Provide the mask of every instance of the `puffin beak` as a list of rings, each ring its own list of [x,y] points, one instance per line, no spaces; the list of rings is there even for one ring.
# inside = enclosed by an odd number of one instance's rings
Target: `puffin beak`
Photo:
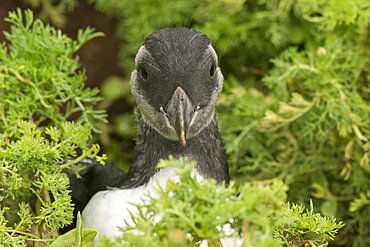
[[[180,142],[181,147],[184,149],[186,148],[186,135],[192,118],[195,111],[194,107],[189,98],[186,94],[181,87],[178,87],[174,93],[171,99],[168,103],[166,107],[166,113],[170,123],[174,128],[176,132]]]

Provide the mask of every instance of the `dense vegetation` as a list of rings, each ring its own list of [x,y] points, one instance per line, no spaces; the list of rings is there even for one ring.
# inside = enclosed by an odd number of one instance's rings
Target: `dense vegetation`
[[[79,32],[78,39],[74,41],[49,25],[45,25],[39,20],[34,20],[32,11],[28,11],[24,15],[20,10],[9,14],[8,22],[12,23],[11,32],[5,34],[10,43],[8,47],[3,43],[0,47],[0,101],[0,207],[0,246],[25,246],[25,240],[32,240],[38,242],[47,242],[56,238],[58,229],[71,222],[72,214],[71,199],[67,190],[69,183],[68,178],[61,170],[68,167],[75,168],[74,164],[76,160],[68,162],[61,166],[57,165],[58,161],[80,154],[80,158],[87,157],[94,157],[103,162],[102,157],[97,156],[99,145],[91,145],[90,140],[92,133],[97,131],[97,124],[105,119],[104,111],[94,110],[92,106],[102,99],[97,96],[98,90],[85,88],[84,82],[86,78],[84,71],[79,71],[80,66],[77,58],[73,58],[73,54],[88,40],[101,34],[89,29]],[[70,116],[79,112],[80,117],[74,121],[69,121]]]
[[[219,56],[220,65],[225,77],[225,89],[219,101],[218,115],[223,138],[226,143],[234,187],[217,190],[215,198],[201,198],[207,210],[217,205],[216,201],[228,196],[237,202],[236,210],[247,211],[251,218],[220,217],[220,221],[233,218],[235,229],[241,233],[246,221],[249,225],[251,242],[245,241],[246,246],[279,246],[286,235],[292,233],[292,247],[319,237],[301,230],[313,227],[312,222],[324,219],[320,232],[323,242],[312,243],[320,246],[339,227],[332,222],[332,218],[322,218],[312,212],[319,212],[325,216],[332,216],[346,224],[330,246],[368,246],[370,242],[370,174],[369,84],[369,39],[370,5],[367,0],[342,1],[338,0],[319,1],[291,0],[254,1],[194,0],[187,1],[91,0],[97,9],[118,19],[117,34],[124,42],[121,52],[121,65],[126,72],[133,69],[133,57],[147,35],[156,29],[179,26],[193,27],[209,35]],[[77,147],[88,153],[87,139],[70,137],[67,126],[76,124],[90,133],[97,114],[101,120],[101,112],[96,113],[91,106],[98,101],[95,90],[82,89],[83,73],[75,73],[79,63],[71,56],[93,33],[89,31],[82,32],[78,41],[72,41],[49,27],[45,27],[38,21],[35,28],[29,24],[14,30],[7,37],[12,42],[8,53],[4,45],[1,53],[2,87],[12,91],[1,91],[3,99],[1,129],[4,137],[1,141],[3,167],[1,172],[11,179],[25,179],[30,186],[30,177],[63,176],[48,171],[55,170],[53,163],[56,159],[73,155]],[[158,245],[173,246],[171,231],[164,227],[172,227],[176,238],[190,232],[193,240],[199,238],[211,239],[208,234],[218,239],[222,237],[210,226],[210,232],[205,235],[188,231],[190,226],[179,226],[177,217],[169,214],[169,224],[165,226],[149,225],[158,238]],[[133,101],[128,96],[127,78],[109,80],[103,85],[104,93],[110,100],[125,96],[127,104]],[[29,42],[40,36],[41,41],[50,34],[54,43],[71,48],[45,52],[45,60],[39,60],[30,51],[36,52],[47,48],[47,42]],[[30,155],[29,151],[19,152],[15,158],[14,151],[27,144],[22,138],[50,147],[52,154],[28,147],[37,154]],[[27,198],[29,194],[18,187],[5,187],[3,203],[9,204],[13,198]],[[170,209],[170,203],[179,203],[190,195],[179,192],[178,196],[152,205]],[[63,225],[70,215],[67,206],[57,220],[48,214],[53,229]],[[264,226],[252,218],[265,219],[264,215],[285,215],[291,219],[299,219],[297,228],[291,221],[268,217]],[[114,125],[118,133],[133,123],[132,118],[125,115],[116,119],[125,124]],[[73,84],[80,90],[64,88],[65,92],[75,92],[82,95],[62,95],[55,97],[55,89]],[[255,204],[278,206],[257,208],[249,205],[244,193],[256,195]],[[77,123],[65,122],[74,110],[83,112]],[[53,195],[65,189],[65,183],[58,181],[58,188],[46,187]],[[19,97],[19,85],[30,85],[25,98]],[[291,208],[281,205],[282,200],[306,206],[306,210],[297,205]],[[107,146],[105,151],[112,162],[119,159]],[[198,184],[185,176],[184,184],[198,188]],[[62,0],[59,5],[73,7],[76,1]],[[194,217],[202,216],[203,208],[193,207]],[[130,234],[123,237],[132,244],[139,240]],[[123,85],[119,95],[111,95],[114,90],[108,89]],[[35,181],[35,194],[46,189]],[[26,204],[21,204],[20,215],[27,215]],[[19,25],[18,14],[10,18],[15,26]],[[272,244],[262,243],[260,235],[280,238],[264,238]],[[42,69],[54,71],[48,79]],[[58,110],[66,104],[72,112]],[[199,224],[203,226],[207,220],[201,217]],[[186,239],[179,246],[193,243]],[[31,226],[29,220],[19,227]],[[23,238],[18,233],[12,233],[12,237]],[[176,186],[170,184],[170,191],[177,190]],[[26,34],[34,28],[35,35]],[[27,171],[22,177],[18,171]],[[23,232],[29,228],[14,229]],[[240,192],[240,197],[230,196]],[[64,193],[64,203],[69,200]],[[0,223],[5,227],[5,217]],[[54,87],[44,82],[53,82]],[[157,209],[147,206],[149,211]],[[13,81],[14,85],[3,83]],[[67,83],[71,80],[78,84]],[[19,109],[11,108],[20,105]],[[278,228],[283,225],[289,228]]]

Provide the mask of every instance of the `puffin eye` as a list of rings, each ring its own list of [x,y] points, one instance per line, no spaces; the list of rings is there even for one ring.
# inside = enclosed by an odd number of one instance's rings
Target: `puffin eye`
[[[210,76],[213,77],[215,73],[216,69],[216,65],[213,64],[210,69]]]
[[[140,77],[145,81],[148,79],[148,75],[147,71],[144,67],[140,67],[139,70]]]

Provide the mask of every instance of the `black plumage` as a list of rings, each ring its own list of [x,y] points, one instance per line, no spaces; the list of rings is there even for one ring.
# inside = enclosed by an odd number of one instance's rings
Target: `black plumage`
[[[71,199],[74,206],[74,219],[72,224],[66,226],[60,229],[60,233],[65,233],[72,229],[76,227],[76,217],[78,212],[82,212],[85,207],[94,194],[100,191],[105,190],[110,187],[115,187],[119,186],[120,179],[125,176],[125,172],[124,172],[117,167],[108,163],[104,165],[91,158],[85,158],[75,165],[80,166],[85,168],[78,172],[79,176],[73,171],[69,169],[63,169],[62,172],[66,173],[70,181],[70,185],[69,187]],[[64,162],[60,163],[63,164]]]
[[[143,121],[139,121],[139,136],[136,142],[136,150],[135,161],[126,176],[122,178],[120,188],[134,188],[146,184],[158,170],[156,167],[159,159],[166,159],[172,154],[176,160],[181,157],[187,157],[192,160],[196,160],[198,163],[197,169],[200,174],[215,179],[221,183],[222,181],[229,182],[228,169],[225,149],[221,140],[220,134],[217,130],[217,123],[215,117],[208,127],[202,130],[197,136],[187,140],[186,149],[182,149],[178,141],[172,141],[165,138]],[[154,146],[156,151],[147,151],[153,149]]]

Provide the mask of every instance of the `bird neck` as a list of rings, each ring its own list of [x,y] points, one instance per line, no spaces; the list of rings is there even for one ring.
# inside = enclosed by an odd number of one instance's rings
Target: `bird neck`
[[[220,183],[224,180],[227,184],[229,180],[228,169],[228,164],[226,156],[226,151],[221,138],[215,114],[210,124],[206,127],[196,136],[187,140],[186,149],[181,147],[179,141],[174,141],[167,139],[161,135],[149,125],[140,117],[138,124],[138,136],[136,140],[136,152],[134,161],[129,171],[122,181],[121,188],[134,188],[148,183],[151,178],[155,175],[158,170],[157,166],[159,159],[168,159],[170,154],[176,159],[183,157],[187,157],[189,161],[197,161],[196,171],[201,175],[214,179]]]

